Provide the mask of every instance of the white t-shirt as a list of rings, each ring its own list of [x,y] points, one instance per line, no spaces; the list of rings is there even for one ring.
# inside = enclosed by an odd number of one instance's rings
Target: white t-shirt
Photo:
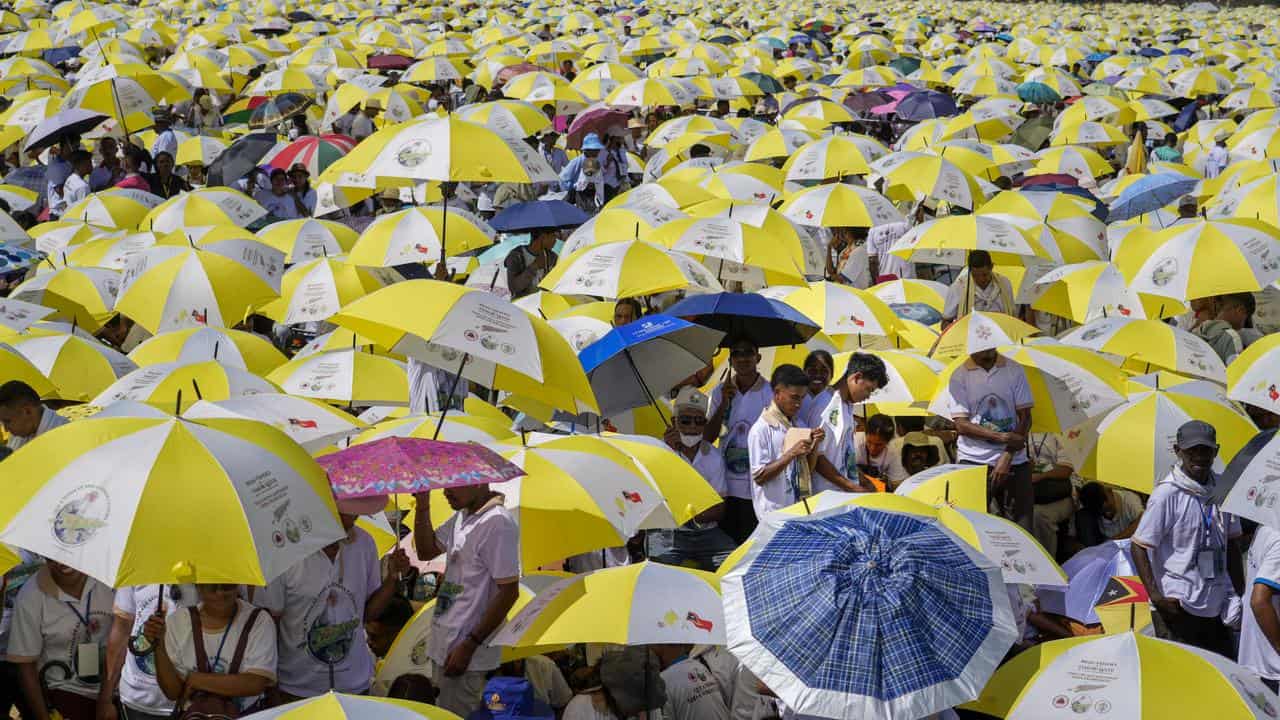
[[[749,499],[753,497],[750,460],[747,445],[747,436],[755,422],[772,401],[772,388],[762,374],[747,392],[739,392],[733,397],[728,414],[723,420],[723,429],[720,441],[720,448],[725,460],[725,473],[728,490],[726,497]],[[709,401],[709,411],[712,415],[721,404],[722,388],[718,385],[712,391]]]
[[[611,712],[597,710],[589,692],[575,695],[565,708],[561,720],[619,720]]]
[[[968,270],[964,269],[949,287],[946,295],[943,316],[945,318],[954,318],[972,311],[996,312],[1013,315],[1016,309],[1005,301],[1013,302],[1015,297],[1008,279],[998,274],[993,274],[993,280],[984,289],[973,282],[973,308],[967,307],[969,287]]]
[[[757,420],[750,430],[748,436],[748,446],[751,477],[755,478],[765,467],[779,458],[782,454],[786,432],[786,428],[769,426],[762,418]],[[781,472],[762,484],[752,479],[753,507],[758,518],[767,513],[795,503],[800,500],[791,480],[795,465],[793,463]],[[797,417],[793,425],[797,427],[804,427],[796,423],[803,422]],[[811,481],[817,474],[811,472]],[[795,462],[805,461],[801,459]]]
[[[333,663],[334,690],[357,694],[367,690],[373,677],[374,659],[368,647],[364,625],[365,604],[381,585],[379,561],[375,543],[363,529],[353,528],[349,538],[341,543],[333,561],[320,549],[272,581],[255,600],[279,619],[279,686],[283,692],[302,697],[321,695],[329,690],[329,663]]]
[[[150,714],[168,714],[174,705],[163,693],[156,678],[155,659],[154,653],[138,656],[126,650],[118,687],[121,702],[131,708]],[[157,585],[125,586],[115,593],[114,610],[116,615],[132,621],[130,637],[138,637],[148,619],[155,613],[161,587]],[[175,610],[185,612],[184,608],[194,605],[198,600],[194,585],[165,586],[165,601],[166,617],[170,619]]]
[[[74,172],[67,179],[64,184],[62,198],[65,205],[64,210],[73,206],[77,203],[86,198],[90,193],[90,187],[87,181]]]
[[[1209,501],[1216,479],[1206,487],[1188,477],[1176,466],[1154,489],[1148,501],[1147,508],[1131,540],[1151,552],[1152,569],[1164,595],[1178,599],[1188,613],[1202,617],[1218,617],[1234,591],[1227,569],[1227,541],[1242,534],[1237,517],[1223,512]],[[1213,551],[1205,560],[1201,559],[1201,551]]]
[[[1017,410],[1031,408],[1034,402],[1025,372],[1019,364],[999,355],[990,371],[984,370],[970,359],[955,370],[949,381],[949,391],[954,403],[952,408],[953,418],[966,417],[972,422],[988,429],[1003,432],[1013,431],[1017,425]],[[1004,446],[960,434],[957,440],[957,460],[990,465],[995,465],[1004,450]],[[1024,448],[1013,457],[1013,464],[1026,463],[1027,455]]]
[[[248,632],[248,640],[239,670],[240,673],[248,673],[275,680],[277,663],[277,630],[269,612],[261,612]],[[202,628],[203,641],[210,670],[214,673],[225,674],[229,671],[236,647],[255,608],[245,600],[237,600],[238,607],[229,627],[212,631]],[[198,669],[189,610],[182,609],[169,615],[166,622],[165,648],[179,675],[184,678]],[[255,704],[257,696],[234,699],[242,709]]]
[[[1239,663],[1257,673],[1264,678],[1275,680],[1280,679],[1280,657],[1261,630],[1252,610],[1249,606],[1248,599],[1255,585],[1262,584],[1280,594],[1280,531],[1267,526],[1259,526],[1247,556],[1247,581],[1244,598],[1245,606],[1242,616],[1239,655]],[[1274,595],[1270,611],[1280,614],[1280,595]]]
[[[1141,498],[1132,491],[1116,487],[1108,488],[1114,495],[1118,505],[1115,515],[1110,518],[1103,516],[1098,517],[1099,528],[1103,535],[1109,538],[1114,538],[1132,525],[1134,521],[1138,520],[1144,512],[1144,508]]]
[[[686,657],[662,671],[661,676],[665,684],[667,699],[663,713],[663,720],[729,720],[729,713],[718,680],[701,661]]]
[[[351,122],[351,136],[357,140],[362,140],[374,133],[374,125],[372,119],[362,112],[356,114]]]
[[[38,671],[54,663],[61,663],[67,668],[65,675],[54,670],[44,673],[49,688],[64,690],[88,697],[97,697],[99,684],[80,681],[76,676],[78,665],[78,651],[81,644],[98,644],[100,653],[99,672],[102,667],[101,659],[112,622],[113,590],[92,578],[87,577],[80,598],[72,597],[57,587],[47,567],[38,572],[19,592],[12,621],[7,660],[16,663],[36,662]]]
[[[818,427],[827,408],[835,392],[831,387],[827,387],[817,394],[808,394],[804,397],[798,414],[804,421],[807,427]]]
[[[286,219],[293,219],[302,217],[298,210],[292,194],[288,193],[277,195],[268,188],[255,192],[254,199],[274,217]]]
[[[450,651],[476,627],[498,591],[498,584],[517,582],[519,575],[518,534],[517,525],[499,496],[494,498],[476,514],[456,512],[436,530],[436,540],[446,552],[446,567],[436,600],[433,627],[426,655],[435,663],[443,666]],[[501,648],[485,645],[475,650],[468,671],[485,671],[497,668],[500,663]]]

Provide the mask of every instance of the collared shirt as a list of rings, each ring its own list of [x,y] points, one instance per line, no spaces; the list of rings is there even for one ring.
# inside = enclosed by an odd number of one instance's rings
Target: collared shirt
[[[64,184],[62,195],[63,206],[62,212],[88,197],[90,193],[90,186],[88,182],[77,174],[73,172],[67,179]]]
[[[728,412],[723,418],[723,429],[720,441],[720,449],[725,461],[725,474],[728,497],[751,499],[753,495],[747,437],[755,422],[772,401],[772,389],[763,375],[759,375],[756,382],[746,392],[740,391],[732,398]],[[718,385],[711,393],[709,407],[712,414],[722,403],[722,388]]]
[[[37,437],[53,429],[68,423],[67,419],[47,407],[42,406],[42,415],[35,434],[29,437],[22,437],[15,435],[11,435],[6,443],[7,448],[15,451]]]
[[[797,491],[790,480],[792,467],[788,467],[762,484],[753,480],[767,465],[782,457],[787,429],[769,424],[761,417],[752,425],[747,438],[751,478],[752,500],[757,517],[762,517],[767,513],[798,502]],[[803,428],[803,420],[797,417],[793,419],[793,427]],[[806,462],[803,458],[794,462]]]
[[[968,358],[952,375],[949,382],[953,418],[966,418],[976,424],[997,432],[1013,432],[1017,426],[1017,410],[1032,408],[1034,402],[1025,372],[1020,365],[999,355],[990,371],[985,370]],[[1006,449],[1002,445],[961,434],[957,440],[957,459],[961,462],[968,461],[994,466]],[[1019,464],[1027,462],[1027,454],[1024,448],[1013,456],[1013,464]]]
[[[90,577],[86,579],[80,597],[72,597],[55,584],[49,569],[45,566],[19,592],[13,617],[7,659],[15,663],[36,663],[37,668],[65,666],[65,673],[52,668],[45,676],[48,688],[65,690],[91,699],[97,696],[99,685],[80,680],[77,675],[79,645],[95,644],[104,649],[112,622],[112,589]]]
[[[1178,599],[1188,613],[1203,617],[1217,617],[1234,592],[1226,565],[1227,541],[1242,534],[1239,519],[1213,505],[1209,498],[1217,482],[1216,475],[1208,485],[1201,485],[1176,467],[1154,487],[1146,508],[1131,541],[1151,551],[1152,570],[1165,596]],[[1211,551],[1214,564],[1213,570],[1202,566],[1201,551]]]
[[[333,666],[334,688],[337,692],[362,693],[369,687],[374,672],[374,660],[367,643],[364,625],[365,606],[369,599],[382,585],[376,547],[370,535],[362,529],[354,528],[347,539],[341,542],[332,561],[323,550],[317,551],[272,581],[260,595],[258,604],[279,618],[278,666],[279,686],[283,692],[303,697],[320,695],[330,690],[329,665]]]

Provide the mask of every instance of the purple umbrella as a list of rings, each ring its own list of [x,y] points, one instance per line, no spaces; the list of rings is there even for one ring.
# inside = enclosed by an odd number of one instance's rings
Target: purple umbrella
[[[894,102],[894,98],[883,90],[873,90],[846,96],[843,104],[850,110],[856,113],[861,113],[871,111],[876,107]]]

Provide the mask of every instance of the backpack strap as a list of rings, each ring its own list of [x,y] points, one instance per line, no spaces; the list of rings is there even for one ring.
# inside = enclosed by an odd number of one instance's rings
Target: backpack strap
[[[255,625],[257,619],[264,610],[259,607],[252,610],[242,630],[237,642],[231,662],[228,668],[228,674],[238,674],[245,654],[249,637]]]
[[[195,652],[196,662],[196,671],[203,673],[207,673],[211,672],[207,656],[199,613],[197,608],[193,606],[188,608],[191,621],[193,644]]]

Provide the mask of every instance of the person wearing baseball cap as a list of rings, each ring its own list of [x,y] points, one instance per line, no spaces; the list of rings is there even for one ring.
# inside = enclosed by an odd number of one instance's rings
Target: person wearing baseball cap
[[[1157,610],[1155,625],[1161,636],[1234,658],[1231,634],[1224,622],[1243,588],[1242,554],[1239,545],[1240,521],[1213,504],[1211,500],[1218,478],[1212,468],[1219,449],[1214,426],[1195,419],[1178,427],[1174,444],[1177,462],[1168,475],[1155,486],[1131,543],[1133,564]]]
[[[691,566],[714,572],[735,548],[737,543],[718,525],[725,511],[722,503],[709,508],[675,530],[651,530],[646,536],[649,557],[663,563],[680,566]],[[691,464],[722,498],[728,493],[722,454],[703,437],[707,424],[708,397],[690,385],[680,388],[674,402],[673,423],[664,438],[669,447]]]

